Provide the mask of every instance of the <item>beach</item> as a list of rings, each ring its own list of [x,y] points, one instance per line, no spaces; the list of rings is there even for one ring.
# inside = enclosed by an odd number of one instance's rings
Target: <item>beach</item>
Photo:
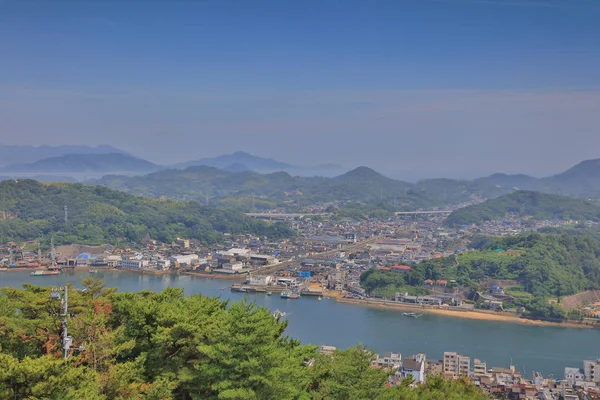
[[[407,304],[381,300],[369,299],[364,299],[338,298],[337,301],[341,303],[350,304],[363,305],[373,307],[385,308],[433,314],[442,316],[480,320],[515,323],[530,325],[558,327],[591,329],[600,327],[598,324],[590,324],[574,321],[570,321],[556,322],[523,318],[516,314],[507,312],[497,312],[485,310],[475,310],[442,308],[427,306]]]

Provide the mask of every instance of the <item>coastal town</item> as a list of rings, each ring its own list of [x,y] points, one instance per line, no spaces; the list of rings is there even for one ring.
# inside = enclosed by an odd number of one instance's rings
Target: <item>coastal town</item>
[[[600,359],[582,361],[583,368],[566,367],[564,377],[545,377],[537,371],[533,371],[530,378],[526,377],[512,365],[505,367],[496,367],[487,365],[485,361],[455,352],[448,351],[443,353],[443,360],[428,359],[426,353],[421,353],[403,357],[401,353],[393,352],[386,352],[382,354],[377,354],[372,362],[372,367],[390,370],[389,386],[401,385],[403,380],[408,380],[410,385],[417,385],[426,383],[428,377],[435,376],[442,376],[447,380],[451,380],[463,378],[468,379],[494,398],[512,400],[577,400],[584,399],[588,400],[600,399]],[[337,349],[333,346],[321,345],[320,352],[326,354],[332,354]]]
[[[333,298],[341,302],[399,309],[404,318],[419,318],[425,313],[441,313],[448,315],[518,321],[519,310],[511,308],[511,297],[505,289],[514,282],[488,280],[485,288],[472,297],[472,293],[451,280],[425,280],[421,288],[428,294],[414,295],[398,292],[388,298],[371,297],[361,285],[361,275],[370,269],[406,275],[419,262],[455,256],[469,251],[470,242],[474,235],[511,236],[544,228],[570,225],[575,221],[531,221],[510,217],[500,221],[491,221],[479,226],[446,227],[443,223],[446,214],[400,215],[388,219],[332,220],[325,214],[308,216],[273,212],[256,218],[285,219],[297,233],[297,237],[277,240],[251,235],[227,235],[224,243],[207,246],[195,239],[179,238],[171,243],[162,243],[147,235],[142,243],[123,243],[102,246],[70,245],[55,246],[52,239],[49,247],[37,241],[23,243],[7,242],[0,248],[1,272],[8,273],[12,270],[29,270],[33,276],[61,274],[74,270],[89,270],[90,276],[107,269],[125,270],[146,274],[188,274],[209,278],[230,280],[226,287],[233,291],[277,296],[293,300],[304,297]],[[426,382],[427,376],[442,375],[447,379],[467,378],[493,396],[508,399],[600,399],[600,375],[595,372],[600,366],[600,360],[583,362],[583,368],[566,367],[564,377],[542,377],[541,373],[534,371],[531,379],[523,375],[513,367],[489,367],[486,362],[453,352],[445,352],[442,360],[432,360],[421,354],[403,357],[398,353],[389,352],[375,358],[372,367],[391,369],[389,385],[397,385],[407,378],[415,385]],[[600,298],[591,297],[584,309],[589,316],[582,324],[593,326],[600,311]],[[322,353],[331,353],[336,349],[331,346],[321,346]],[[275,318],[286,318],[285,313],[276,310]]]

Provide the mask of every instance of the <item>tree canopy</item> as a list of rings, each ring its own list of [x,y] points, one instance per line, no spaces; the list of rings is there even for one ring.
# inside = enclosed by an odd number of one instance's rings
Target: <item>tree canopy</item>
[[[34,240],[53,234],[57,243],[71,243],[94,244],[114,243],[118,239],[139,242],[148,234],[153,238],[165,242],[173,241],[177,236],[198,239],[205,243],[220,242],[223,233],[251,233],[274,238],[293,236],[293,231],[286,225],[253,220],[236,211],[201,206],[199,203],[149,199],[135,196],[105,188],[64,183],[56,184],[43,184],[33,180],[0,181],[0,242]],[[65,221],[64,206],[68,208],[68,220]]]
[[[62,360],[59,340],[60,322],[60,302],[49,300],[50,289],[29,285],[23,289],[3,288],[0,293],[0,399],[99,399],[103,400],[122,399],[184,400],[215,399],[255,400],[306,399],[381,399],[454,399],[475,400],[487,398],[483,393],[465,381],[447,382],[440,378],[431,378],[431,383],[413,390],[403,385],[395,387],[386,387],[390,371],[370,368],[374,354],[361,346],[336,352],[331,356],[317,353],[316,346],[305,345],[285,335],[286,322],[273,317],[268,309],[244,302],[233,303],[200,295],[184,296],[182,290],[169,288],[162,292],[117,293],[104,287],[101,282],[90,279],[84,281],[87,291],[76,291],[71,288],[68,328],[76,347],[81,346],[82,350],[73,352],[67,361]]]

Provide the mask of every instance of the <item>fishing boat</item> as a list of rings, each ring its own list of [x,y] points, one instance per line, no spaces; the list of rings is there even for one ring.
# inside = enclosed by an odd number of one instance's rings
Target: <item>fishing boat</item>
[[[284,318],[285,318],[286,314],[287,313],[280,311],[278,308],[276,311],[272,313],[273,317],[277,319]]]
[[[289,297],[293,294],[292,291],[288,290],[284,290],[283,292],[282,290],[280,297],[283,298],[291,298]]]
[[[419,314],[407,312],[403,312],[403,315],[406,316],[413,318],[418,318],[422,316],[422,314]]]
[[[272,292],[266,292],[267,297],[268,296],[271,296],[272,294]]]
[[[59,275],[60,273],[60,271],[56,270],[51,271],[47,270],[37,270],[35,271],[30,273],[31,276],[38,276],[55,275]]]

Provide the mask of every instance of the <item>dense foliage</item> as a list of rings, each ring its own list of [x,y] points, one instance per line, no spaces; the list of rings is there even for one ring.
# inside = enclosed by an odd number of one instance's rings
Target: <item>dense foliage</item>
[[[85,186],[78,184],[44,184],[31,180],[10,181],[0,182],[0,242],[28,240],[36,240],[43,236],[54,235],[57,243],[77,243],[92,244],[113,243],[118,240],[140,242],[148,233],[152,238],[169,243],[178,236],[198,239],[205,243],[220,241],[223,233],[253,233],[270,237],[292,236],[293,232],[290,228],[281,224],[271,224],[253,220],[233,210],[204,207],[197,203],[147,199],[100,187]],[[68,206],[68,223],[64,219],[64,205]]]
[[[70,313],[68,327],[75,347],[82,347],[83,351],[75,351],[67,361],[62,361],[58,334],[60,329],[59,302],[49,300],[50,289],[26,285],[25,289],[4,288],[0,293],[0,399],[27,399],[110,400],[117,399],[190,400],[211,399],[252,400],[320,399],[360,400],[364,399],[399,400],[477,400],[486,398],[483,393],[465,381],[447,382],[440,377],[432,377],[426,385],[411,390],[406,383],[396,387],[386,387],[389,371],[371,368],[372,353],[360,346],[343,351],[337,351],[331,356],[316,353],[316,346],[305,346],[285,335],[286,323],[274,318],[267,309],[243,302],[233,303],[197,295],[185,297],[180,289],[168,289],[163,292],[118,293],[105,289],[101,282],[89,279],[84,281],[87,291],[70,291]]]
[[[394,297],[389,295],[393,291],[401,291],[407,285],[421,287],[425,279],[456,281],[456,285],[482,290],[486,288],[482,283],[487,279],[514,280],[519,283],[521,289],[515,291],[516,305],[522,305],[536,316],[544,317],[563,318],[567,315],[558,306],[547,300],[566,296],[586,290],[600,288],[600,243],[591,237],[584,235],[545,235],[534,233],[532,234],[479,242],[481,249],[453,257],[429,260],[413,266],[411,272],[405,275],[390,271],[368,270],[361,277],[361,285],[372,295],[380,297]]]
[[[531,191],[518,191],[513,193],[475,205],[462,208],[455,211],[447,217],[446,224],[453,226],[458,226],[464,224],[481,224],[486,221],[495,220],[500,220],[511,214],[521,217],[530,217],[534,220],[550,220],[554,219],[567,220],[577,220],[600,221],[600,206],[595,202],[558,195],[545,194]]]

